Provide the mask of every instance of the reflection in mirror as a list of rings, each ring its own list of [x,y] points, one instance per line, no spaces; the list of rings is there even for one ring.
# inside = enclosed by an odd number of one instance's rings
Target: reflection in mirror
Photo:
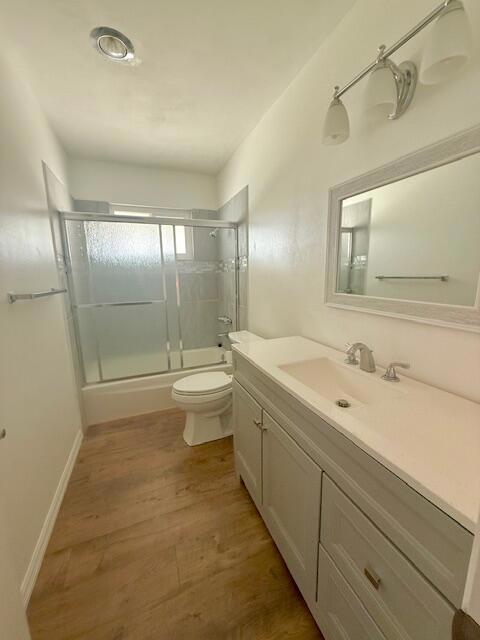
[[[479,294],[480,252],[480,153],[453,162],[345,199],[341,202],[337,293],[343,293],[394,299],[430,302],[453,305],[474,306]]]
[[[340,254],[338,292],[365,295],[365,279],[369,246],[371,206],[371,198],[350,204],[345,204],[342,208],[342,224],[340,238]]]

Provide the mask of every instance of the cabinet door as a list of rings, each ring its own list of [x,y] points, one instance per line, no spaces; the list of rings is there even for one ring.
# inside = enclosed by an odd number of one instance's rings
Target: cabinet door
[[[319,518],[321,494],[321,469],[290,437],[264,410],[263,418],[263,517],[289,569],[305,597],[316,599],[317,559],[319,537]]]
[[[241,477],[257,507],[260,508],[262,501],[262,408],[243,387],[234,381],[233,386],[234,439],[235,459],[237,472]]]

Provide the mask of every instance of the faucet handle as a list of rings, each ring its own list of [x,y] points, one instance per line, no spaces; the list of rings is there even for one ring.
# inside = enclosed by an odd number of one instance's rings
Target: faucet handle
[[[396,373],[396,368],[410,369],[410,364],[402,362],[392,362],[387,368],[386,373],[382,377],[384,380],[392,382],[399,382],[400,380]]]
[[[350,343],[346,343],[347,350],[346,351],[346,357],[344,361],[346,363],[350,365],[357,365],[359,364],[359,360],[355,357],[355,352],[352,351],[352,346],[354,346]]]

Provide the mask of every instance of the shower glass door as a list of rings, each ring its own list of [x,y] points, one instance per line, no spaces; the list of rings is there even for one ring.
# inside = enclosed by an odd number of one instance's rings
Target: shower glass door
[[[188,368],[216,363],[222,360],[223,352],[219,345],[225,342],[225,334],[236,329],[236,315],[235,230],[226,228],[192,227],[186,230],[191,251],[183,255],[178,252],[179,241],[177,241],[177,261],[179,305],[178,309],[181,346],[182,368]],[[182,228],[175,227],[176,236],[178,236]]]
[[[154,220],[138,222],[122,220],[121,216],[103,216],[94,220],[90,214],[66,214],[64,230],[73,316],[84,375],[87,384],[214,364],[222,362],[221,333],[236,328],[236,271],[228,268],[228,256],[232,255],[235,266],[236,234],[235,228],[219,228],[203,226],[192,220],[185,220],[185,224],[160,224]],[[217,317],[232,314],[232,324],[226,327]]]

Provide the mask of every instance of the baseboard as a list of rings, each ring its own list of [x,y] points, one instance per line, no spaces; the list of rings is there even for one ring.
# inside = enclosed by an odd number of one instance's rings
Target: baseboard
[[[25,608],[27,608],[44,556],[67,486],[83,439],[83,431],[79,430],[76,436],[50,506],[39,536],[36,545],[20,588],[23,601]]]

